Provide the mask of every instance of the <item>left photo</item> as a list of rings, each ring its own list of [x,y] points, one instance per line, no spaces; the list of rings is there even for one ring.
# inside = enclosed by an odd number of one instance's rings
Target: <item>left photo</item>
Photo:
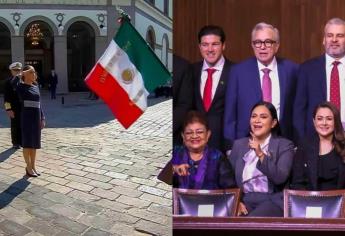
[[[20,1],[8,0],[0,3],[0,91],[0,211],[0,235],[172,235],[172,199],[171,186],[156,178],[171,158],[172,148],[172,24],[173,20],[172,9],[173,0],[161,1],[113,1],[101,0],[79,1]]]

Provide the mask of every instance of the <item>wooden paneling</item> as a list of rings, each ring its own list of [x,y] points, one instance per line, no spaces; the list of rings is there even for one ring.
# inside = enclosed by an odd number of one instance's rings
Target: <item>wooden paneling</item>
[[[291,59],[297,62],[302,62],[312,57],[319,55],[323,52],[322,39],[324,26],[328,19],[335,17],[345,18],[345,0],[174,0],[173,17],[174,27],[173,32],[174,44],[173,49],[175,53],[193,62],[201,59],[199,52],[197,38],[197,34],[200,28],[206,24],[216,24],[222,26],[227,35],[225,55],[232,60],[237,62],[247,58],[253,55],[252,49],[250,45],[251,37],[251,31],[255,24],[260,22],[264,22],[272,24],[279,29],[281,38],[281,43],[279,51],[279,56]]]

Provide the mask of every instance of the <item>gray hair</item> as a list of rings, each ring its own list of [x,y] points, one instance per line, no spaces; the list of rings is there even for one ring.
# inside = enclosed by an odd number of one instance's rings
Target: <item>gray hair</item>
[[[280,42],[279,30],[272,25],[270,24],[268,24],[264,22],[259,22],[261,23],[256,24],[252,31],[251,35],[253,40],[254,36],[254,35],[257,31],[262,30],[266,28],[271,29],[274,33],[276,42]]]
[[[345,21],[343,19],[339,18],[333,18],[329,20],[328,20],[324,28],[324,33],[326,32],[326,28],[330,25],[344,25],[345,27]]]

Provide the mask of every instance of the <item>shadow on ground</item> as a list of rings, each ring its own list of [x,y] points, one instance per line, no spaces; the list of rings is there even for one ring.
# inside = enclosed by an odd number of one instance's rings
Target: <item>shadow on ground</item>
[[[0,153],[0,163],[3,162],[9,158],[13,153],[17,151],[17,149],[11,148],[8,149]]]
[[[29,178],[27,176],[23,176],[23,178],[18,180],[10,185],[9,187],[2,192],[0,194],[0,210],[8,205],[30,185],[30,183],[27,179]]]
[[[78,128],[93,127],[103,123],[106,123],[115,119],[112,113],[102,100],[93,100],[87,99],[87,95],[83,93],[79,94],[72,94],[73,95],[57,96],[57,100],[50,100],[48,95],[44,94],[42,101],[43,110],[46,117],[46,128]],[[0,112],[0,127],[9,128],[10,124],[9,118],[7,116],[3,108]],[[168,100],[170,98],[161,97],[157,98],[148,98],[148,106],[152,106],[158,103]],[[64,104],[61,103],[63,99]]]

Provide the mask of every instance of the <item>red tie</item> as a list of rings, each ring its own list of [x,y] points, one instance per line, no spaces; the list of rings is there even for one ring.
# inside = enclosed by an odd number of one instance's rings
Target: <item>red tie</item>
[[[216,70],[213,68],[208,68],[207,70],[208,74],[204,90],[203,97],[203,101],[205,110],[208,111],[211,105],[212,99],[212,76],[213,74]]]
[[[333,64],[333,67],[331,71],[330,88],[330,102],[333,103],[340,111],[340,93],[339,74],[337,66],[341,63],[339,61],[335,61],[331,64]]]

